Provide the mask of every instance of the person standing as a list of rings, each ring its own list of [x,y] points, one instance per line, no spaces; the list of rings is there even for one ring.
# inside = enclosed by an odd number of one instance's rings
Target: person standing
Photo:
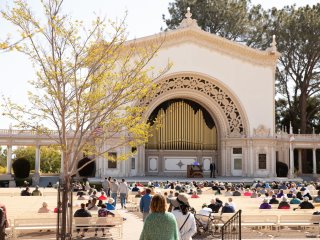
[[[189,211],[190,206],[188,200],[187,196],[184,194],[179,194],[176,199],[172,200],[172,205],[175,207],[172,213],[175,216],[177,223],[180,235],[180,239],[183,240],[192,240],[192,236],[197,232],[197,229],[194,215],[190,212]]]
[[[105,181],[103,183],[103,188],[108,198],[109,196],[110,198],[110,191],[111,181],[111,177],[105,178]]]
[[[157,194],[152,198],[150,208],[152,213],[149,214],[144,223],[143,229],[140,236],[140,240],[179,240],[179,231],[176,220],[173,214],[165,211],[166,205],[166,200],[161,194]]]
[[[121,204],[121,208],[126,208],[126,200],[128,193],[128,187],[126,181],[125,183],[125,179],[122,179],[122,181],[119,185],[119,191]]]
[[[148,188],[146,189],[146,193],[140,200],[140,210],[143,214],[143,221],[145,221],[146,217],[149,215],[151,199],[152,199],[151,192],[152,191]]]
[[[111,196],[114,200],[114,203],[113,204],[115,207],[116,208],[117,197],[119,189],[119,184],[118,184],[116,179],[114,179],[113,182],[111,182],[110,188]]]
[[[210,164],[210,178],[215,178],[215,169],[216,171],[215,163],[213,162],[211,163]]]

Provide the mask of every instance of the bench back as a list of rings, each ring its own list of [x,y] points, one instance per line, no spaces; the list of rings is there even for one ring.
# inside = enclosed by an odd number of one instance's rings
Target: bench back
[[[57,218],[55,217],[53,218],[46,218],[36,219],[38,218],[31,219],[33,218],[27,219],[14,219],[14,226],[16,227],[41,226],[56,226],[57,224]]]
[[[241,218],[241,222],[244,223],[272,223],[277,224],[278,222],[278,216],[276,215],[242,215]]]
[[[279,220],[280,224],[285,223],[298,223],[296,224],[303,223],[319,223],[320,221],[320,215],[304,214],[292,214],[288,215],[281,215]]]

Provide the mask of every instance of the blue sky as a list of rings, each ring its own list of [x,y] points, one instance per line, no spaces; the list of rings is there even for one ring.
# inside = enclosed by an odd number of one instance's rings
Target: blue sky
[[[65,0],[63,8],[65,13],[70,14],[73,18],[89,22],[94,19],[94,15],[105,17],[113,20],[118,19],[122,19],[126,11],[128,11],[127,22],[127,30],[129,34],[129,38],[136,38],[151,35],[159,32],[161,27],[165,27],[162,18],[162,14],[169,15],[167,10],[170,0],[80,0]],[[10,96],[15,101],[22,104],[27,102],[27,91],[31,89],[28,81],[34,78],[34,73],[33,68],[29,60],[24,56],[18,53],[11,52],[7,53],[0,53],[0,62],[1,82],[0,95]],[[273,7],[281,8],[285,5],[295,4],[300,7],[307,4],[312,5],[320,2],[320,0],[251,0],[252,4],[261,4],[265,9]],[[14,29],[0,18],[0,39],[4,39],[7,33],[14,32]],[[11,120],[5,118],[0,114],[0,129],[8,128]],[[36,15],[40,10],[38,0],[28,0]],[[4,6],[13,2],[12,0],[0,0],[0,8],[6,7]]]

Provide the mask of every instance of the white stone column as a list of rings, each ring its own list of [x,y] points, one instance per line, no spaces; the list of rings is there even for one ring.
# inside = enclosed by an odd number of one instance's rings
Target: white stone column
[[[40,174],[40,147],[38,144],[36,147],[35,165],[35,174]]]
[[[298,166],[300,174],[302,174],[303,173],[302,168],[302,150],[300,149],[298,149]]]
[[[12,162],[12,145],[7,145],[7,167],[6,174],[10,174],[11,176]]]
[[[316,175],[317,174],[317,170],[316,155],[316,148],[313,148],[313,174]]]
[[[290,162],[289,173],[289,177],[292,178],[294,177],[294,151],[291,140],[290,142],[290,147],[289,145],[290,151]]]
[[[253,145],[252,139],[251,141],[250,139],[249,146],[249,154],[250,152],[249,157],[250,173],[249,177],[250,176],[253,177],[254,175],[254,166],[253,168],[254,160]]]

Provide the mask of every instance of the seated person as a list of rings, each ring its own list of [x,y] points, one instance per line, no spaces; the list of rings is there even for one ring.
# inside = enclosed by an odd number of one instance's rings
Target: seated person
[[[52,188],[53,186],[51,182],[49,182],[47,186],[48,188]]]
[[[42,206],[43,207],[39,208],[38,213],[49,213],[50,211],[48,207],[48,203],[47,202],[43,202],[42,205]]]
[[[78,197],[77,200],[86,200],[86,199],[83,192],[81,191],[77,193]]]
[[[109,210],[115,210],[115,208],[113,204],[114,203],[114,199],[110,197],[108,200],[108,203],[106,205],[106,209]]]
[[[197,194],[202,194],[202,191],[200,187],[197,187],[196,192],[197,190]]]
[[[42,194],[40,190],[39,191],[39,186],[38,185],[34,188],[36,189],[32,192],[32,196],[42,196]]]
[[[317,193],[317,195],[313,200],[314,203],[320,203],[320,189]]]
[[[191,198],[199,198],[199,197],[196,191],[193,191],[193,195],[192,193]]]
[[[290,205],[289,205],[287,197],[283,196],[282,199],[282,200],[279,204],[278,209],[290,209]]]
[[[268,203],[268,199],[266,197],[265,199],[264,197],[263,202],[260,206],[259,209],[271,209],[271,205]]]
[[[91,213],[88,211],[87,211],[84,203],[81,203],[81,208],[77,210],[74,214],[74,217],[92,217]],[[83,233],[82,231],[81,237],[85,237],[85,233],[89,230],[85,228],[83,228]],[[79,226],[76,230],[78,235],[79,235],[80,231],[80,227],[84,227],[83,226]]]
[[[276,198],[277,196],[276,195],[272,195],[272,197],[269,202],[269,204],[279,204],[279,202]]]
[[[315,208],[313,204],[310,202],[309,203],[309,199],[308,197],[304,197],[303,200],[304,201],[300,203],[298,207],[300,209],[313,209]],[[298,209],[296,208],[294,209],[292,210],[294,210]]]
[[[282,198],[284,195],[284,193],[282,189],[280,189],[277,195],[277,198]]]
[[[301,200],[300,199],[296,197],[297,196],[293,194],[292,197],[291,201],[290,199],[290,204],[300,204],[301,202]]]
[[[116,215],[110,211],[107,210],[106,205],[102,204],[101,208],[98,211],[98,217],[106,217],[110,216],[114,217]],[[105,228],[102,227],[101,229],[102,233],[102,237],[105,237],[106,236],[105,232]],[[95,237],[97,237],[98,233],[97,235],[98,231],[98,228],[96,228],[95,231]]]
[[[98,206],[96,205],[97,203],[97,198],[93,198],[91,202],[92,203],[87,205],[89,206],[87,207],[89,211],[94,211],[98,210]]]
[[[227,196],[233,196],[233,193],[232,193],[230,188],[227,188],[227,190],[224,195]]]
[[[250,192],[249,188],[246,188],[245,192],[244,192],[243,196],[247,196],[251,197],[252,193]]]
[[[220,188],[218,188],[215,193],[215,195],[222,195]]]
[[[239,192],[239,188],[236,188],[234,192],[233,191],[233,196],[241,196],[242,195],[240,191]]]
[[[230,196],[228,199],[229,206],[231,206],[235,209],[233,210],[236,210],[236,206],[235,203],[234,203],[232,198]]]
[[[26,187],[26,189],[22,191],[21,192],[21,196],[31,196],[31,195],[29,187]]]
[[[227,201],[224,206],[222,208],[221,213],[235,213],[235,210],[232,206],[231,207]]]
[[[209,203],[208,208],[209,208],[213,211],[211,212],[218,213],[220,208],[221,208],[222,204],[218,202],[214,199],[212,199],[210,205]]]
[[[133,192],[138,192],[140,190],[137,185],[136,183],[135,186],[130,190]]]
[[[253,198],[257,198],[258,196],[258,194],[255,188],[254,190],[253,188],[251,196],[249,197]]]
[[[99,196],[98,200],[105,200],[108,198],[105,196],[105,192],[103,191],[101,191],[101,195]]]
[[[288,194],[287,193],[287,198],[292,198],[293,196],[293,191],[290,190]]]
[[[206,227],[206,226],[208,222],[208,218],[210,215],[212,211],[211,208],[203,207],[205,208],[203,208],[196,213],[197,217],[202,224]]]

